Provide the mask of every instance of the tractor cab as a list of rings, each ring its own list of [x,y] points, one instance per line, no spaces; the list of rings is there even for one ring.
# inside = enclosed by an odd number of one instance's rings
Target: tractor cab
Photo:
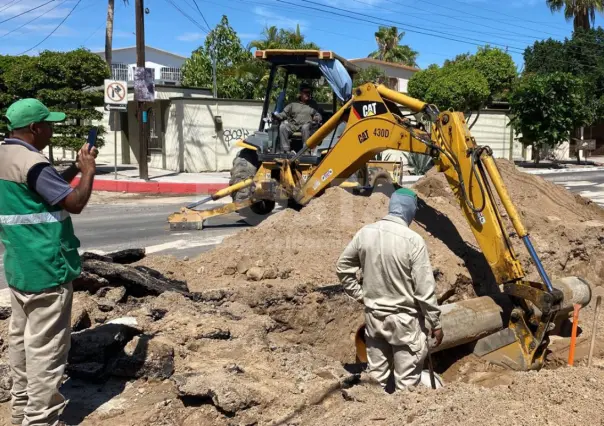
[[[322,122],[326,122],[338,108],[338,101],[343,102],[347,101],[352,95],[352,79],[359,70],[356,66],[331,51],[311,50],[257,50],[254,55],[258,59],[268,62],[271,67],[258,131],[246,138],[245,143],[255,147],[260,161],[269,161],[275,158],[282,158],[288,155],[281,150],[282,144],[279,137],[279,121],[273,119],[273,112],[282,112],[288,102],[295,100],[286,98],[288,89],[296,89],[300,82],[306,82],[314,88],[315,94],[320,83],[327,83],[331,88],[331,103],[318,102],[321,110]],[[301,158],[299,162],[314,164],[319,163],[321,154],[330,149],[337,141],[346,126],[344,121],[339,127],[329,134],[315,151]],[[302,147],[302,136],[300,132],[294,132],[290,138],[291,151],[299,151]],[[275,87],[278,79],[281,83],[279,87]],[[275,96],[274,88],[280,89]],[[280,73],[279,79],[275,78]]]

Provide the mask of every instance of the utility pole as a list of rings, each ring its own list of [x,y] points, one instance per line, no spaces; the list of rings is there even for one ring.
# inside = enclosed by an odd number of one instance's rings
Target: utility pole
[[[144,180],[148,180],[148,163],[147,159],[148,149],[148,142],[145,133],[145,124],[143,121],[144,116],[146,119],[146,114],[144,114],[145,103],[138,100],[137,105],[138,137],[139,145],[139,177]],[[136,38],[137,67],[145,67],[145,43],[144,20],[144,0],[135,0]]]

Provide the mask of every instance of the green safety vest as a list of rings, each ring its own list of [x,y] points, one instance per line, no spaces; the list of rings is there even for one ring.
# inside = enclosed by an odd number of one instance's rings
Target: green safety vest
[[[21,291],[37,293],[53,287],[67,283],[78,277],[81,271],[81,263],[78,251],[80,243],[75,234],[69,213],[58,206],[50,206],[35,192],[30,189],[27,183],[27,174],[34,165],[49,162],[41,153],[31,151],[21,145],[0,145],[0,239],[5,246],[4,261],[5,274],[8,285]]]

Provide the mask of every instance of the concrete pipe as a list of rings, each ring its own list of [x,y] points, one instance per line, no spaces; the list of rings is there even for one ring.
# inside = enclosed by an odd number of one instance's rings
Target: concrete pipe
[[[442,344],[431,351],[437,352],[477,340],[495,333],[508,326],[509,322],[509,317],[513,309],[513,305],[509,297],[503,293],[491,296],[486,296],[441,306],[441,320],[444,336]],[[576,277],[566,277],[552,282],[553,286],[563,292],[564,298],[558,316],[567,316],[569,312],[573,310],[573,304],[579,304],[584,307],[591,301],[591,288],[587,281]]]

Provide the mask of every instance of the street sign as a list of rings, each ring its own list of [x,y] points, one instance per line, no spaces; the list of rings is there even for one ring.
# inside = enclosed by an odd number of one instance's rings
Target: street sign
[[[105,110],[123,111],[127,111],[128,95],[127,81],[105,80],[104,98]]]

